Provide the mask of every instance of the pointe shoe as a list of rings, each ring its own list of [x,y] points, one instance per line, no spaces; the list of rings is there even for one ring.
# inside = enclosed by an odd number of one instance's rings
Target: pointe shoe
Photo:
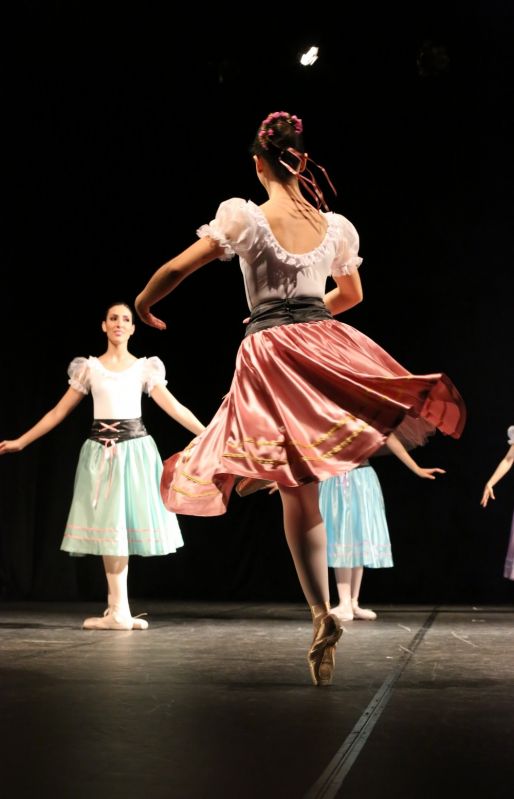
[[[331,613],[337,617],[340,622],[345,622],[350,621],[354,619],[354,613],[351,606],[343,605],[339,605],[337,607],[332,608]]]
[[[358,604],[354,603],[352,607],[353,613],[353,618],[357,620],[377,620],[377,614],[373,610],[360,608]]]
[[[123,615],[116,611],[108,608],[102,617],[94,617],[86,618],[83,623],[83,629],[112,630],[121,630],[128,631],[133,629],[133,623],[134,621],[130,615]]]
[[[145,612],[134,617],[128,617],[132,619],[132,630],[147,630],[149,626],[148,622],[140,616],[147,615]],[[87,629],[106,629],[103,625],[100,628],[97,623],[98,619],[87,619],[83,626]],[[103,616],[105,619],[113,610],[108,607],[104,612]],[[124,620],[127,618],[125,615],[122,616]],[[120,629],[126,629],[124,626]],[[112,628],[116,630],[120,628]],[[88,623],[86,627],[86,622]],[[120,614],[117,614],[118,617]]]
[[[133,626],[132,629],[135,630],[147,630],[149,626],[148,621],[140,617],[147,614],[139,614],[135,617],[132,617]]]
[[[274,483],[274,481],[248,477],[239,479],[235,487],[236,493],[241,497],[245,497],[258,491],[271,487]]]
[[[331,685],[335,666],[335,651],[336,645],[342,634],[342,629],[338,617],[332,613],[328,613],[321,620],[315,632],[313,642],[308,653],[308,663],[313,684],[317,686],[326,686]]]

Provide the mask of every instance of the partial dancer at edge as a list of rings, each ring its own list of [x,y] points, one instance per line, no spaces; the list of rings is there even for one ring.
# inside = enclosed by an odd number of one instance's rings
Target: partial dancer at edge
[[[490,499],[495,500],[494,487],[511,468],[514,462],[514,426],[510,426],[507,432],[509,448],[484,487],[481,503],[482,507],[486,507]],[[513,515],[510,534],[503,574],[506,579],[514,580],[514,513]]]

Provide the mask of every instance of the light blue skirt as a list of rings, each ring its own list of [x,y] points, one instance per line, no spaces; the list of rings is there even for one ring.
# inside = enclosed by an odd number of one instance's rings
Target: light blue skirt
[[[89,438],[82,445],[76,472],[73,497],[61,549],[73,555],[127,555],[158,556],[174,552],[184,544],[176,516],[165,508],[160,495],[160,480],[162,472],[162,461],[153,438],[149,435],[117,443],[115,447],[107,447]]]
[[[352,568],[357,567],[384,568],[393,566],[391,547],[382,491],[376,472],[371,466],[367,465],[333,477],[319,483],[319,495],[320,509],[327,532],[327,553],[329,566],[339,568]]]

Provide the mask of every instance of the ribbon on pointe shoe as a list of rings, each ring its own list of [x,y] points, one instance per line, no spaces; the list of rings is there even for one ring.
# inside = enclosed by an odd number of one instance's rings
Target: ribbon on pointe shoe
[[[141,617],[149,614],[146,613],[142,613],[132,617],[133,626],[132,629],[135,630],[147,630],[149,625],[147,620]]]
[[[132,630],[147,630],[149,626],[148,622],[141,617],[148,615],[146,612],[144,612],[130,617],[132,620]],[[108,606],[103,615],[104,617],[108,616],[112,609]]]

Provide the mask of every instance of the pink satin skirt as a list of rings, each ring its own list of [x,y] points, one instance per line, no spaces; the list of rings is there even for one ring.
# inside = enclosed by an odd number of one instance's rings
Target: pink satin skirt
[[[355,467],[382,448],[389,433],[394,431],[408,448],[423,444],[436,429],[455,438],[461,436],[466,414],[464,402],[450,379],[445,374],[412,375],[366,335],[339,321],[332,319],[272,327],[248,336],[240,344],[231,388],[207,428],[183,450],[165,461],[161,484],[161,494],[166,507],[176,513],[202,516],[223,515],[238,475],[273,480],[288,487],[325,479]]]

